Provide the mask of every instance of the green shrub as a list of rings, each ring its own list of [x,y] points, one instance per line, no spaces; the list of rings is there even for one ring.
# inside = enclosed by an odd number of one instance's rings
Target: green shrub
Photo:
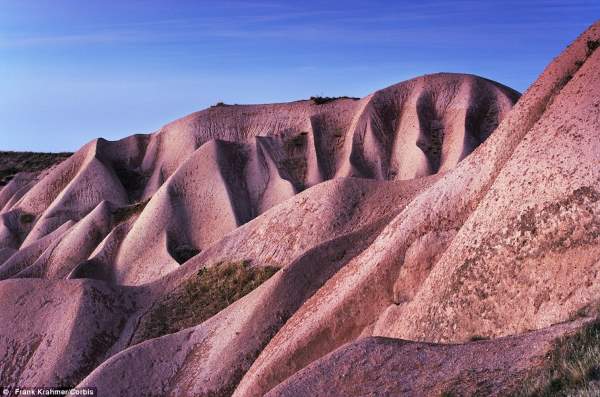
[[[331,102],[337,100],[342,99],[346,99],[359,100],[359,98],[346,96],[334,97],[333,97],[312,96],[311,95],[310,99],[313,103],[319,105]]]

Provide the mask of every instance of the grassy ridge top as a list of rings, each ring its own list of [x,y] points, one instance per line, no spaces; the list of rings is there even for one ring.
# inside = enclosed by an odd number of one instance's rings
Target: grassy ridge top
[[[71,156],[73,154],[68,152],[54,153],[24,152],[0,151],[0,186],[5,186],[18,172],[31,172],[40,171],[60,162]]]

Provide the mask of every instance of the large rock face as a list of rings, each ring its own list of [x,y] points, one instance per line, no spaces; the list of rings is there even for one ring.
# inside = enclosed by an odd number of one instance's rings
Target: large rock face
[[[0,191],[0,267],[1,323],[16,322],[22,331],[0,327],[0,353],[25,352],[28,358],[49,354],[47,362],[0,361],[0,384],[16,385],[31,381],[38,385],[97,386],[101,395],[234,395],[238,396],[387,394],[436,395],[444,384],[464,393],[511,391],[542,360],[556,338],[577,328],[581,321],[552,327],[599,300],[598,277],[600,262],[600,50],[600,24],[593,25],[555,60],[514,106],[519,94],[499,84],[470,75],[436,74],[400,83],[359,100],[340,99],[322,104],[306,101],[275,105],[217,106],[179,119],[153,134],[133,136],[116,142],[94,140],[61,164],[38,175],[17,176]],[[258,287],[251,272],[264,267],[280,269]],[[37,318],[48,318],[64,328],[47,330],[27,323]],[[193,307],[198,291],[211,297],[203,308],[177,307],[178,299]],[[223,279],[197,287],[222,265]],[[339,372],[363,381],[360,388],[347,379],[327,380]],[[468,342],[473,336],[493,338],[515,335],[483,342]],[[487,375],[481,383],[472,377],[473,371]],[[195,324],[182,330],[174,324]],[[489,362],[464,359],[487,357]],[[457,346],[438,342],[467,342]],[[361,356],[360,366],[350,366]]]
[[[386,88],[360,100],[341,99],[320,104],[310,101],[270,105],[218,106],[184,117],[147,136],[137,135],[115,142],[99,139],[89,143],[71,157],[36,180],[19,184],[17,179],[2,190],[0,236],[0,248],[13,250],[26,248],[71,221],[79,223],[67,232],[55,254],[60,256],[13,268],[18,270],[4,276],[64,278],[80,263],[89,258],[122,219],[114,213],[140,212],[139,217],[117,236],[111,236],[111,245],[103,250],[105,278],[120,284],[139,285],[154,281],[179,267],[173,252],[183,245],[203,250],[213,245],[237,228],[309,187],[333,178],[358,177],[379,180],[408,180],[449,170],[488,137],[518,98],[516,91],[474,76],[451,74],[438,74],[415,79]],[[322,215],[337,221],[340,210],[336,204]]]

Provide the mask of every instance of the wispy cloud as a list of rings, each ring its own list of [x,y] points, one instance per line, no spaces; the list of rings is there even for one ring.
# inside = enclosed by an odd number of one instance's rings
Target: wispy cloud
[[[116,42],[123,41],[124,36],[116,33],[85,33],[81,34],[50,35],[42,36],[26,36],[0,37],[0,47],[8,48],[15,47],[37,46],[58,45],[71,45],[92,44]]]
[[[516,31],[529,31],[536,35],[536,27],[562,26],[566,21],[548,17],[560,15],[565,9],[565,3],[557,0],[546,0],[544,4],[512,1],[510,5],[521,17],[514,20],[494,18],[494,3],[471,0],[458,0],[451,3],[438,0],[425,1],[415,3],[379,3],[379,7],[362,4],[349,3],[347,7],[332,8],[325,6],[311,8],[280,2],[259,2],[225,1],[206,7],[207,11],[179,17],[139,19],[119,23],[75,25],[66,31],[43,34],[39,33],[3,32],[0,27],[0,48],[72,46],[115,44],[147,44],[154,45],[180,43],[185,44],[221,42],[231,40],[231,45],[251,41],[269,41],[349,43],[385,43],[408,44],[426,41],[432,46],[459,40],[477,42],[478,37],[469,37],[473,31],[494,28],[494,34],[502,41],[501,34],[510,34]],[[570,3],[586,12],[600,11],[600,6],[589,1],[581,0]],[[469,19],[469,24],[464,23],[465,18]]]
[[[59,32],[40,31],[31,33],[14,31],[6,32],[0,26],[0,50],[45,48],[67,50],[78,48],[103,46],[111,50],[136,46],[158,53],[180,54],[188,59],[253,59],[278,56],[269,47],[318,57],[319,48],[365,48],[378,47],[402,51],[426,47],[431,51],[466,48],[485,51],[491,47],[506,48],[519,34],[544,40],[548,32],[573,24],[575,30],[581,29],[579,20],[570,21],[564,3],[558,0],[544,0],[544,7],[509,0],[512,11],[518,18],[495,18],[493,3],[470,0],[457,0],[451,3],[439,0],[424,0],[417,3],[379,3],[379,8],[350,2],[347,7],[300,7],[295,4],[266,2],[258,4],[234,1],[222,2],[200,13],[172,14],[167,17],[156,15],[144,18],[123,19],[119,22],[71,25]],[[582,0],[572,3],[586,13],[600,12],[600,4]]]

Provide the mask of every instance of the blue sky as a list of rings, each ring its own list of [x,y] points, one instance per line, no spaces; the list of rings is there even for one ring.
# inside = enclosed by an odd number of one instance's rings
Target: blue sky
[[[446,1],[273,1],[43,0],[0,0],[0,150],[71,151],[97,136],[117,139],[133,133],[154,131],[170,121],[220,101],[228,103],[263,103],[289,101],[317,95],[336,96],[340,95],[363,96],[375,90],[422,74],[443,71],[474,73],[523,91],[559,52],[600,16],[600,1],[482,1],[468,0]]]

